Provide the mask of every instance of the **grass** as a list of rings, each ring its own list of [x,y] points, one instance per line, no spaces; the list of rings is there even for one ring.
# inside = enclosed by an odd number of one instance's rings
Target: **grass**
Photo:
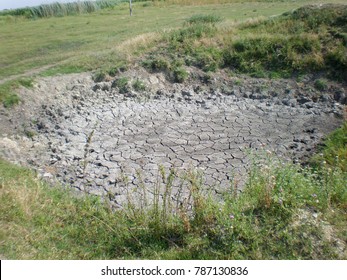
[[[113,9],[105,9],[97,11],[92,14],[81,14],[73,16],[44,18],[34,20],[16,16],[0,16],[0,79],[9,78],[19,74],[28,74],[34,69],[55,65],[52,71],[44,70],[46,75],[54,75],[60,72],[65,73],[72,71],[78,72],[102,69],[106,71],[113,68],[121,60],[130,61],[145,51],[147,47],[152,47],[162,31],[179,27],[183,25],[185,21],[193,15],[207,15],[212,13],[214,17],[225,19],[217,24],[233,25],[236,21],[243,21],[249,18],[256,18],[260,16],[273,16],[314,1],[306,0],[298,2],[255,2],[251,5],[239,2],[233,3],[218,4],[207,2],[200,5],[195,1],[187,1],[178,5],[171,1],[157,2],[144,6],[142,2],[134,3],[134,16],[130,18],[127,3],[120,4]],[[142,40],[132,41],[132,38],[142,38]],[[140,37],[145,33],[153,35]],[[335,3],[339,0],[331,0]],[[258,12],[252,12],[256,8]],[[139,46],[140,51],[136,50]]]
[[[10,108],[14,106],[20,102],[20,99],[16,92],[18,88],[18,87],[23,86],[27,88],[31,88],[33,85],[33,79],[29,78],[21,78],[19,79],[13,80],[0,85],[0,100],[5,108]]]
[[[151,201],[145,187],[138,193],[129,194],[128,203],[123,209],[114,211],[107,202],[101,202],[100,198],[90,196],[77,198],[70,190],[60,187],[50,187],[38,179],[33,172],[0,160],[0,208],[2,215],[0,221],[0,253],[9,259],[347,259],[346,251],[347,233],[346,229],[347,193],[346,187],[347,173],[339,167],[346,166],[341,157],[328,165],[322,165],[318,168],[305,167],[282,162],[265,152],[253,156],[253,162],[244,191],[240,195],[235,192],[236,180],[232,181],[229,190],[225,192],[222,198],[217,199],[203,192],[202,175],[192,170],[182,175],[173,170],[168,171],[161,168],[159,174],[161,178],[154,188],[154,195]],[[172,202],[172,184],[173,180],[181,180],[182,186],[188,194],[188,200],[180,205]],[[341,146],[340,138],[346,139],[346,129],[342,128],[330,136],[331,146]],[[325,150],[324,155],[329,156],[329,150]],[[135,203],[140,199],[141,203]]]
[[[321,165],[322,163],[327,164],[329,168],[331,168],[337,165],[339,168],[345,172],[347,172],[347,123],[344,123],[344,125],[331,134],[324,142],[322,145],[321,150],[318,154],[313,157],[311,163],[312,165],[317,166]]]
[[[339,6],[327,5],[322,8],[318,6],[306,6],[276,17],[251,21],[234,26],[223,24],[221,18],[210,15],[198,15],[188,18],[185,25],[179,29],[170,32],[165,36],[161,45],[150,54],[152,60],[156,61],[154,54],[162,60],[170,61],[171,60],[184,59],[186,66],[195,66],[207,72],[214,72],[222,68],[228,68],[237,73],[242,73],[257,77],[286,78],[295,77],[305,74],[323,74],[328,78],[344,82],[347,78],[347,46],[345,38],[347,6]],[[324,90],[323,78],[315,84],[320,90]]]
[[[118,88],[119,92],[123,94],[129,92],[130,89],[129,84],[129,79],[126,77],[121,77],[113,82],[112,87],[114,87]]]
[[[74,15],[88,13],[92,13],[102,9],[112,8],[122,1],[78,1],[80,2],[61,3],[57,2],[49,4],[43,4],[38,6],[32,7],[13,9],[2,11],[0,12],[0,16],[19,16],[24,17],[29,19],[33,19],[53,17],[61,17]]]
[[[327,90],[328,88],[327,81],[324,79],[317,79],[314,84],[315,88],[321,91]]]
[[[135,88],[133,89],[139,92],[142,92],[146,90],[146,86],[145,86],[144,82],[138,79],[137,79],[132,83],[132,87]]]

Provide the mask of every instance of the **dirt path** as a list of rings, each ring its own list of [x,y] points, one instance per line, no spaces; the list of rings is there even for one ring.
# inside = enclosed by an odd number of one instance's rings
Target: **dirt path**
[[[3,84],[9,81],[10,81],[25,77],[29,77],[37,75],[44,71],[54,67],[60,65],[60,63],[55,63],[57,64],[52,64],[43,66],[38,68],[34,68],[21,74],[13,75],[10,76],[2,79],[0,79],[0,84]]]

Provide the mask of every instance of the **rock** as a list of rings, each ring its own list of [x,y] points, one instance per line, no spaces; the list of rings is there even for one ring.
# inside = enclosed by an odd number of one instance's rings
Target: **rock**
[[[337,90],[336,91],[334,95],[334,97],[335,101],[336,101],[342,104],[346,105],[347,103],[347,97],[343,88],[341,88]]]
[[[181,93],[184,98],[188,98],[193,96],[194,95],[192,91],[188,90],[182,90],[182,92]]]
[[[310,102],[312,102],[312,98],[311,100],[309,97],[302,95],[297,98],[297,102],[302,105],[303,104]]]
[[[320,96],[319,101],[324,102],[331,102],[332,100],[332,98],[327,94],[322,94],[324,95]]]

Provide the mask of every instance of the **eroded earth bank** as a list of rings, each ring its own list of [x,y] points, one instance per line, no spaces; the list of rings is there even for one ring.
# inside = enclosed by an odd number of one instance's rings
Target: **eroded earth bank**
[[[329,84],[325,91],[315,90],[312,78],[306,78],[301,81],[256,79],[243,77],[231,77],[222,71],[214,78],[208,78],[197,70],[191,69],[189,80],[181,84],[171,83],[160,73],[149,73],[140,68],[121,73],[117,77],[98,83],[94,82],[90,73],[69,75],[37,79],[33,89],[21,89],[21,104],[12,109],[1,108],[1,121],[0,156],[13,162],[34,167],[40,176],[93,194],[106,195],[117,205],[123,205],[128,192],[145,187],[152,193],[156,185],[163,182],[162,171],[168,175],[170,170],[175,170],[174,189],[178,190],[184,179],[183,173],[188,170],[201,170],[205,187],[213,193],[221,193],[230,187],[230,181],[236,178],[240,188],[250,162],[249,151],[266,150],[287,160],[302,161],[312,154],[324,136],[342,124],[346,101],[345,88],[337,83]],[[128,82],[121,88],[116,84],[120,78]],[[133,85],[141,83],[141,89]]]

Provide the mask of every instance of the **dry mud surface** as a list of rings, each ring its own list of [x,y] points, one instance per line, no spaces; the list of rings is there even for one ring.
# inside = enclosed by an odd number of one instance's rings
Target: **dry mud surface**
[[[230,180],[246,173],[250,161],[246,151],[262,149],[270,151],[285,159],[294,160],[303,160],[314,151],[323,136],[335,129],[343,122],[343,115],[346,99],[344,86],[332,85],[324,92],[317,91],[306,81],[300,83],[290,80],[272,80],[229,77],[222,73],[215,79],[209,79],[198,73],[191,74],[191,79],[183,84],[170,83],[161,73],[147,73],[143,68],[119,74],[129,79],[128,87],[120,91],[112,80],[95,83],[90,73],[43,78],[37,81],[33,89],[21,89],[22,103],[14,109],[0,111],[0,157],[35,168],[41,176],[49,180],[56,180],[80,190],[99,195],[108,195],[116,205],[122,205],[128,192],[144,186],[150,193],[159,182],[163,183],[159,169],[164,169],[167,175],[173,167],[177,175],[173,183],[174,188],[180,186],[183,180],[180,174],[189,169],[202,170],[205,187],[215,193],[220,193],[230,186]],[[131,85],[137,78],[147,86],[145,92],[136,92]]]

